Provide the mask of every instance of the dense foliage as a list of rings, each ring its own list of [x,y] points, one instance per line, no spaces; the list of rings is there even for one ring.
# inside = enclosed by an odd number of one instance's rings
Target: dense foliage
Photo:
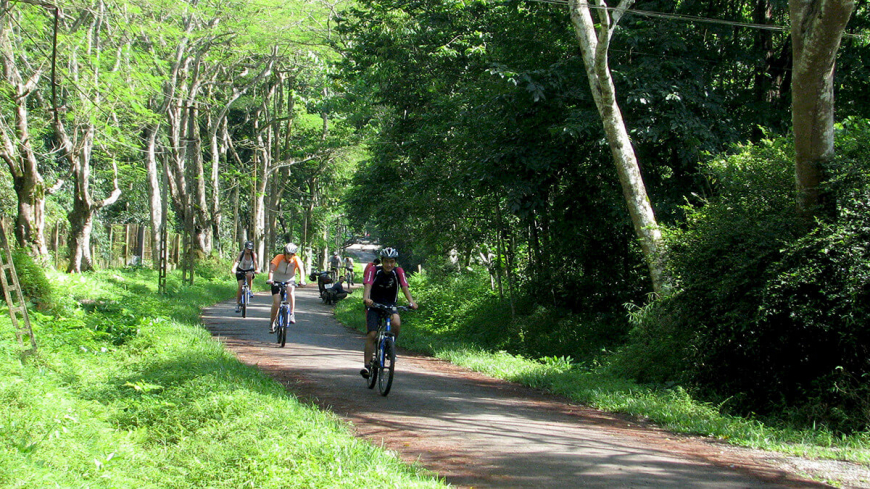
[[[870,125],[865,121],[850,121],[838,130],[838,159],[828,170],[832,178],[827,190],[837,203],[837,215],[820,223],[807,234],[793,212],[790,142],[780,139],[740,148],[738,153],[715,160],[706,169],[712,192],[703,207],[690,209],[686,227],[670,235],[674,272],[680,281],[680,292],[640,312],[632,343],[624,353],[623,366],[640,380],[690,382],[711,398],[729,399],[722,407],[736,412],[769,415],[785,414],[784,419],[799,424],[822,423],[838,431],[864,430],[870,426],[870,394],[865,385],[870,372],[868,352],[870,253],[866,247],[870,236],[870,162],[864,149],[870,142]]]
[[[338,30],[344,37],[342,75],[356,101],[355,115],[373,134],[369,156],[354,181],[347,212],[358,225],[375,224],[385,241],[399,245],[415,260],[436,262],[452,253],[463,266],[480,254],[494,253],[498,272],[516,274],[516,280],[540,292],[540,301],[578,311],[614,311],[627,302],[643,302],[649,286],[598,115],[586,82],[584,65],[564,9],[543,3],[513,1],[504,3],[365,0],[339,18]],[[618,97],[659,221],[668,224],[682,221],[684,204],[705,189],[697,164],[734,144],[788,131],[789,37],[771,30],[749,29],[688,20],[679,16],[714,17],[725,21],[782,24],[787,18],[785,2],[680,2],[652,0],[637,2],[634,9],[672,14],[674,18],[653,18],[629,12],[614,34],[610,58]],[[856,61],[868,55],[861,42],[849,42],[848,69],[840,68],[843,79],[867,73]],[[847,91],[842,102],[866,112],[866,105]]]

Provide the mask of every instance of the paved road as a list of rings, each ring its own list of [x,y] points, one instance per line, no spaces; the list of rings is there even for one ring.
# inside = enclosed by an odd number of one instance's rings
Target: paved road
[[[432,358],[415,356],[400,349],[393,390],[386,399],[367,387],[358,373],[362,363],[363,336],[335,322],[331,307],[321,304],[314,286],[297,290],[297,321],[284,348],[279,348],[267,327],[270,296],[258,293],[245,320],[233,312],[233,302],[220,303],[203,311],[204,324],[245,362],[257,366],[286,384],[288,389],[349,420],[357,435],[390,448],[409,461],[417,461],[456,486],[512,488],[621,487],[748,488],[767,487],[830,487],[804,481],[771,465],[765,460],[723,445],[675,435],[560,400],[514,384],[485,377]]]

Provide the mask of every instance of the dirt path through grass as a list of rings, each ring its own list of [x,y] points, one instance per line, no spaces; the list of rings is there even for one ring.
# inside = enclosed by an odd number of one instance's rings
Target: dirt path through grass
[[[348,420],[357,435],[397,452],[405,461],[418,462],[455,486],[476,488],[663,487],[698,488],[830,487],[798,477],[782,458],[762,452],[738,449],[719,443],[671,434],[636,422],[569,403],[508,382],[497,380],[428,357],[416,356],[400,349],[393,391],[386,398],[367,388],[358,372],[362,364],[363,335],[340,325],[332,316],[332,307],[321,304],[314,286],[297,290],[297,323],[289,335],[286,347],[280,349],[268,332],[269,296],[265,293],[257,294],[245,320],[233,312],[233,302],[220,303],[203,311],[203,323],[246,364],[255,365],[285,385],[289,391]]]

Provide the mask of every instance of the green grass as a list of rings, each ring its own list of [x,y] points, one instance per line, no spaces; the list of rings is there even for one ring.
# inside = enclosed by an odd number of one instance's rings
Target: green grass
[[[145,269],[76,275],[49,274],[58,306],[52,314],[32,313],[39,353],[23,366],[18,360],[14,335],[5,308],[0,319],[0,486],[17,488],[68,487],[307,487],[445,487],[442,483],[419,467],[403,464],[394,454],[352,437],[346,426],[335,417],[299,401],[255,368],[245,366],[221,348],[199,324],[200,308],[234,296],[235,284],[232,279],[198,279],[194,287],[181,287],[177,276],[170,275],[170,297],[156,295],[157,274]]]
[[[713,437],[736,445],[777,451],[800,456],[870,463],[870,432],[847,436],[837,435],[825,430],[799,430],[772,426],[756,420],[721,414],[719,407],[695,399],[681,386],[668,387],[641,385],[617,375],[606,365],[606,354],[596,361],[578,364],[569,357],[528,358],[499,348],[500,342],[491,338],[485,342],[480,339],[492,336],[492,331],[501,331],[503,336],[516,335],[517,326],[505,323],[511,319],[504,312],[507,306],[493,307],[494,298],[485,298],[478,289],[470,290],[461,282],[432,284],[425,276],[412,279],[412,293],[421,305],[420,311],[402,314],[401,347],[428,354],[494,377],[522,384],[567,397],[577,402],[609,412],[624,413],[652,422],[674,432]],[[360,294],[351,296],[338,304],[336,314],[339,320],[349,326],[362,331],[364,327]],[[493,321],[487,322],[485,316],[493,317]]]

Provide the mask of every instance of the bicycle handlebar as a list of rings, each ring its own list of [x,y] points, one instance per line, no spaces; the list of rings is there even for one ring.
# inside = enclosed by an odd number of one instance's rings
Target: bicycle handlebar
[[[270,284],[271,285],[275,285],[281,287],[285,287],[289,285],[291,286],[298,287],[297,282],[296,284],[295,280],[291,280],[291,281],[282,282],[278,281],[267,281],[266,283]]]
[[[379,310],[387,312],[394,312],[401,311],[405,312],[414,310],[406,306],[390,306],[378,303],[373,303],[370,308]]]

